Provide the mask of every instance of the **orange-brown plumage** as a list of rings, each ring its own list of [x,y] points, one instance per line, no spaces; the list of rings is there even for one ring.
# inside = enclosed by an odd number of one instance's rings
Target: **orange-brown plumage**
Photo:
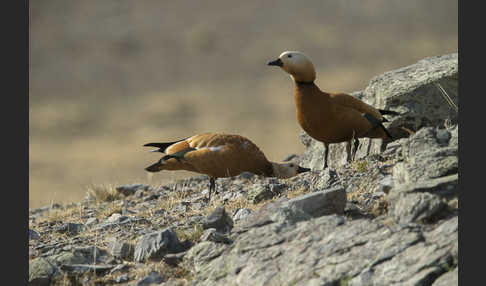
[[[367,138],[391,138],[388,132],[382,124],[384,120],[379,110],[353,96],[342,93],[329,93],[321,91],[315,83],[316,75],[314,67],[312,63],[305,55],[300,52],[292,51],[286,51],[280,55],[278,59],[267,64],[278,66],[289,74],[295,83],[294,92],[294,100],[296,107],[297,120],[306,133],[313,138],[324,143],[326,150],[324,162],[324,168],[327,164],[328,144],[344,142],[355,140],[355,152],[359,142],[357,138],[369,137]]]
[[[294,99],[296,107],[297,119],[300,125],[310,136],[319,141],[326,143],[336,143],[349,141],[353,138],[361,138],[365,137],[374,138],[386,138],[387,134],[379,126],[373,127],[371,122],[364,117],[362,113],[367,113],[373,116],[380,121],[384,120],[378,110],[354,97],[347,94],[330,94],[322,91],[313,83],[309,84],[296,84],[294,91]]]
[[[165,170],[186,170],[208,175],[214,185],[214,179],[222,177],[229,177],[238,175],[245,171],[264,176],[289,177],[308,170],[293,163],[280,163],[270,162],[259,148],[251,141],[243,136],[218,133],[202,133],[179,141],[166,143],[148,143],[143,146],[149,146],[158,147],[161,149],[155,150],[166,154],[160,161],[146,168],[147,171],[154,172]]]

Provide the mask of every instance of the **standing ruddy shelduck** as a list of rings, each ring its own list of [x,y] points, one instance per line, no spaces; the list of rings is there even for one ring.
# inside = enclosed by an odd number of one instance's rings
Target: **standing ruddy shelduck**
[[[359,146],[359,138],[367,137],[370,138],[393,138],[381,123],[388,121],[381,115],[386,114],[398,115],[397,112],[377,109],[350,95],[342,93],[328,93],[321,91],[314,82],[316,78],[316,73],[313,64],[303,53],[296,51],[285,51],[275,60],[267,64],[273,66],[278,66],[290,75],[295,83],[294,94],[298,122],[305,132],[313,138],[324,143],[325,149],[324,168],[327,168],[328,148],[330,143],[350,142],[354,139],[354,154]]]
[[[144,169],[150,172],[157,172],[163,170],[184,170],[196,172],[208,175],[210,179],[209,192],[209,201],[211,197],[211,193],[215,188],[215,178],[236,176],[245,171],[264,176],[271,177],[288,178],[309,170],[291,162],[280,163],[270,162],[255,144],[243,136],[215,133],[204,133],[187,138],[172,142],[162,143],[149,143],[144,145],[158,148],[153,152],[161,152],[166,154],[156,163]]]

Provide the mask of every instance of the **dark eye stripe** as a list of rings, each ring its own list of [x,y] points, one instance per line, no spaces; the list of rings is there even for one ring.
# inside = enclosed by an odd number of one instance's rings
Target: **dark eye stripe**
[[[290,54],[289,53],[288,58],[291,58],[293,56]]]

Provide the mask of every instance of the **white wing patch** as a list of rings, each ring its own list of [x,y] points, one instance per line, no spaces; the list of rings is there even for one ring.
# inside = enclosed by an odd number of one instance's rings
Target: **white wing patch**
[[[223,145],[219,146],[213,147],[208,147],[210,151],[216,151],[220,150],[225,146]]]
[[[224,148],[225,145],[219,145],[221,146],[217,146],[213,147],[214,146],[208,147],[196,147],[197,150],[208,149],[213,152],[215,151],[222,150],[220,149]]]

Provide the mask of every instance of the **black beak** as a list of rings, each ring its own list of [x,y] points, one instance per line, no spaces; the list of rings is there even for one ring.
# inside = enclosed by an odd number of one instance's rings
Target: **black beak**
[[[283,63],[279,57],[277,60],[272,61],[268,62],[268,65],[271,66],[277,66],[282,67],[283,65]]]
[[[151,172],[156,172],[160,171],[159,166],[160,166],[160,162],[158,162],[145,168],[146,171]]]
[[[307,172],[312,170],[310,168],[306,168],[299,166],[297,172],[298,173],[302,173]]]

